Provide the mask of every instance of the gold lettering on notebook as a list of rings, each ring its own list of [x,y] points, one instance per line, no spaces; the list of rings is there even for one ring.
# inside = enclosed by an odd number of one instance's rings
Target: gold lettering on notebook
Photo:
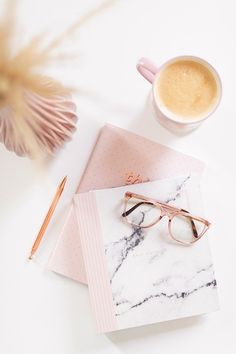
[[[142,178],[140,174],[136,173],[131,171],[131,172],[126,173],[125,176],[125,184],[128,185],[147,182],[149,181],[149,178]]]

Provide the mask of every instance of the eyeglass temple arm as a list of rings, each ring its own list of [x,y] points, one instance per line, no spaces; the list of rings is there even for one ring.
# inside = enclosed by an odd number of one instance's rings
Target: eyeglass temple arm
[[[197,238],[198,238],[198,234],[195,223],[194,223],[193,219],[190,219],[192,229],[194,237]],[[183,209],[180,210],[184,212],[186,213],[190,213],[189,212]]]
[[[123,211],[122,217],[125,217],[129,215],[138,207],[143,204],[153,205],[153,203],[149,202],[147,202],[143,201],[145,202],[140,202],[135,205],[128,210],[124,212]]]

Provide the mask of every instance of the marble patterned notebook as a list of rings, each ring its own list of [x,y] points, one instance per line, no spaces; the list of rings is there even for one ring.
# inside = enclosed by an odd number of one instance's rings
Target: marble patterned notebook
[[[187,210],[197,216],[204,217],[203,212],[198,177],[183,176],[177,178],[150,182],[116,188],[93,191],[76,195],[74,200],[86,271],[92,308],[95,316],[98,332],[106,332],[210,312],[218,309],[217,287],[208,242],[210,231],[197,242],[190,246],[184,246],[176,243],[168,236],[168,219],[164,218],[154,227],[147,229],[132,227],[123,221],[122,215],[123,209],[123,198],[126,191],[138,193]]]

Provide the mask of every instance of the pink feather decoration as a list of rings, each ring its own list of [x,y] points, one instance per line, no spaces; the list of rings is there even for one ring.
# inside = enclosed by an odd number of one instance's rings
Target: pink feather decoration
[[[56,96],[52,98],[47,98],[32,92],[25,92],[25,102],[27,106],[27,117],[23,118],[28,122],[29,126],[33,120],[31,127],[32,133],[39,149],[47,155],[51,155],[56,151],[63,146],[65,142],[71,139],[76,127],[77,118],[75,105],[68,96]],[[29,146],[21,136],[15,138],[13,122],[14,122],[12,109],[9,105],[0,109],[0,141],[3,142],[8,150],[13,151],[20,156],[31,155],[31,151],[29,151]]]

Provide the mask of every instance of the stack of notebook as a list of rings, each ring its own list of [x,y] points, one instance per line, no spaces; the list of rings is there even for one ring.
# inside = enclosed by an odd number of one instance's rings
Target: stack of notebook
[[[91,302],[94,312],[98,330],[104,332],[209,312],[217,309],[218,305],[216,286],[207,238],[200,240],[196,245],[189,247],[178,247],[162,237],[165,232],[162,227],[149,231],[147,236],[134,234],[119,218],[123,193],[129,189],[164,200],[178,192],[177,205],[187,208],[202,216],[201,202],[199,198],[199,181],[205,165],[201,161],[127,131],[107,124],[101,131],[78,188],[75,200],[71,205],[66,222],[51,257],[48,265],[51,270],[83,283],[88,283]],[[183,188],[178,189],[183,184]]]

